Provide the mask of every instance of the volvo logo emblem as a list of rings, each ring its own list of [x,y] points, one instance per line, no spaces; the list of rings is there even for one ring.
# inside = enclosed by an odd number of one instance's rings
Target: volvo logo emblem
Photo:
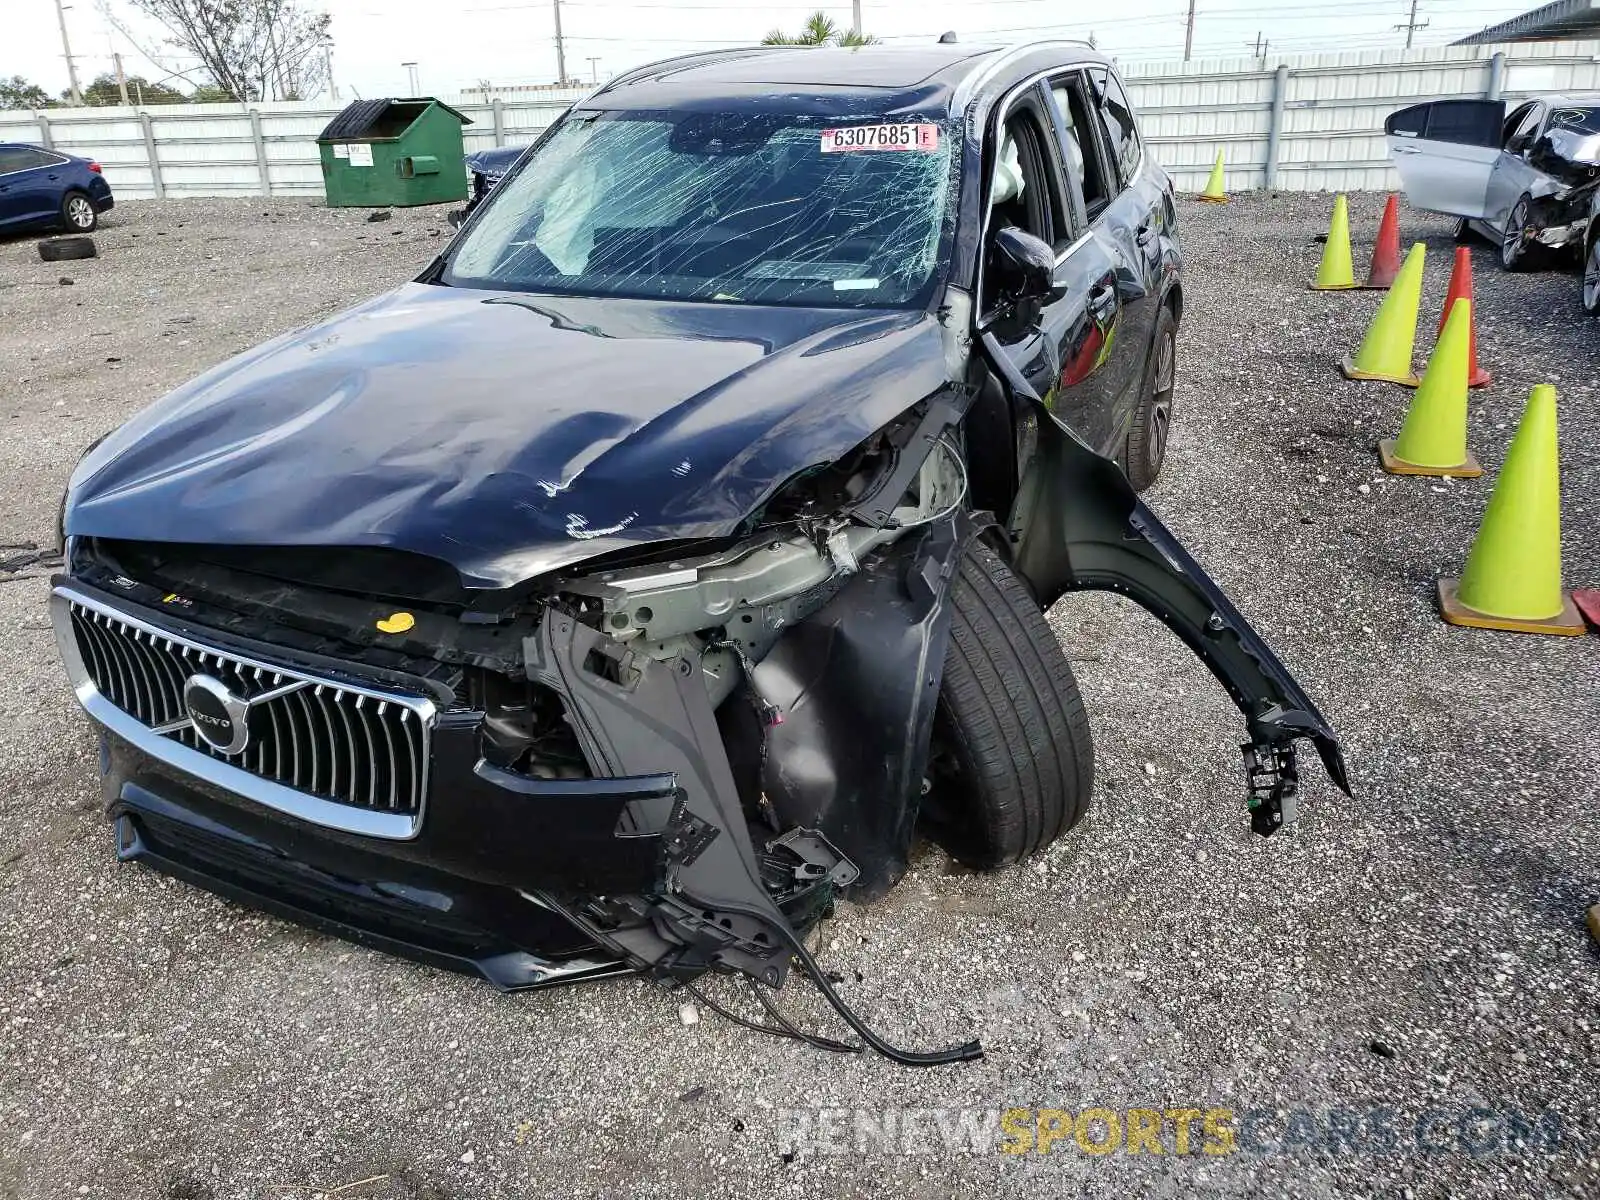
[[[187,679],[184,689],[185,711],[199,736],[208,744],[223,754],[234,756],[243,752],[249,743],[248,712],[252,701],[234,695],[220,680],[208,675],[196,674]]]

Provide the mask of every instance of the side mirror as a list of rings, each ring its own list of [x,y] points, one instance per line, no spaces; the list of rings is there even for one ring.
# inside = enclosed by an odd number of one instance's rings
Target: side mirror
[[[1029,308],[1058,300],[1063,293],[1054,283],[1055,256],[1051,247],[1040,238],[1014,226],[1006,226],[993,234],[992,266],[996,274],[997,294],[1018,308]]]

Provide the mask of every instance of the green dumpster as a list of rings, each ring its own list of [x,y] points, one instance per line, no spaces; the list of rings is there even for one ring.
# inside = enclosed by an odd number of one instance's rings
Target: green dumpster
[[[326,199],[329,207],[369,207],[414,206],[466,200],[467,180],[463,167],[463,127],[471,119],[435,99],[423,97],[362,100],[348,105],[328,124],[318,139]]]

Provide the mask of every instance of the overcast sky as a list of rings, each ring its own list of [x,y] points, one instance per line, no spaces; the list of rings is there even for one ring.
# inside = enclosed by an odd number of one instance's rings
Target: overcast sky
[[[552,0],[301,0],[333,14],[334,74],[344,97],[407,94],[406,61],[417,61],[422,91],[447,94],[487,79],[494,84],[543,83],[556,79]],[[1181,59],[1188,0],[964,0],[863,0],[864,30],[889,42],[932,37],[951,28],[965,39],[1019,41],[1052,36],[1093,37],[1101,48],[1125,60]],[[692,49],[756,42],[776,24],[797,29],[818,4],[806,0],[742,3],[732,0],[562,0],[568,76],[587,80]],[[1403,46],[1405,34],[1393,27],[1408,20],[1412,0],[1346,0],[1337,4],[1310,0],[1198,0],[1195,57],[1249,54],[1258,33],[1269,41],[1268,55]],[[121,50],[128,71],[150,78],[192,67],[195,61],[163,45],[163,31],[137,18],[127,0],[73,0],[65,16],[82,83],[111,68],[110,52]],[[57,94],[68,85],[54,0],[0,0],[5,13],[0,52],[0,78],[20,73]],[[1419,0],[1417,45],[1440,45],[1536,6],[1539,0]],[[98,11],[103,1],[161,62],[154,65]],[[843,27],[851,21],[851,3],[821,5]]]

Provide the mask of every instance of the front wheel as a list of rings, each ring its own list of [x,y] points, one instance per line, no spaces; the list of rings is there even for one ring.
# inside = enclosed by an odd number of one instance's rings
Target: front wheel
[[[1600,228],[1590,235],[1584,266],[1582,293],[1583,306],[1589,315],[1600,317]]]
[[[90,198],[84,193],[77,191],[70,191],[63,199],[61,209],[62,224],[70,231],[76,233],[88,233],[94,231],[97,225],[98,215]]]
[[[1524,195],[1513,206],[1507,218],[1501,242],[1501,253],[1502,265],[1506,270],[1514,272],[1532,269],[1537,263],[1537,245],[1532,239],[1534,231],[1530,229],[1531,201],[1530,196]]]
[[[1473,237],[1473,231],[1469,220],[1464,217],[1459,217],[1454,224],[1452,232],[1453,239],[1456,244],[1469,244]]]
[[[930,835],[956,859],[977,869],[996,869],[1044,849],[1086,813],[1093,786],[1093,749],[1085,711],[1066,654],[1023,582],[992,547],[978,540],[968,546],[951,589],[952,628],[935,720],[923,819]]]

